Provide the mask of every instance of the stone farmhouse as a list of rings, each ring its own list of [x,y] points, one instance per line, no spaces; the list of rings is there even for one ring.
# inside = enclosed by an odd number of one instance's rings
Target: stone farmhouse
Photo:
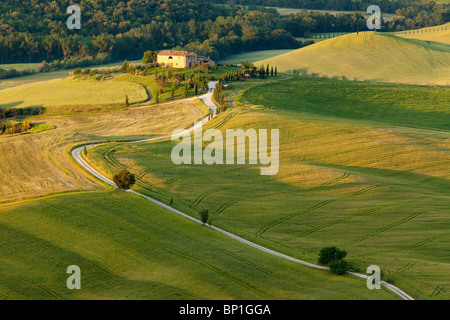
[[[161,65],[159,66],[178,68],[191,68],[195,65],[201,65],[207,63],[210,67],[214,67],[216,65],[215,62],[208,57],[198,56],[196,53],[184,51],[176,51],[164,50],[159,52],[157,56],[157,62]]]

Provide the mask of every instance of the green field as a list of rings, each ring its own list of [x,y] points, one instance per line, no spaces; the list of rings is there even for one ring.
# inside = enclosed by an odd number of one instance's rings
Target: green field
[[[58,79],[49,81],[34,83],[12,88],[2,90],[0,97],[0,107],[19,107],[40,106],[47,107],[70,106],[100,105],[109,104],[123,104],[125,100],[125,96],[128,95],[130,103],[137,103],[146,101],[148,98],[145,88],[141,85],[135,83],[123,81],[104,81],[86,80],[64,79]]]
[[[298,77],[288,81],[279,81],[262,84],[253,90],[244,93],[244,99],[256,105],[263,105],[268,108],[273,107],[277,110],[292,112],[309,112],[337,118],[346,118],[385,122],[396,125],[423,128],[450,130],[450,90],[437,87],[358,82],[338,81],[327,79],[319,79],[304,77]],[[295,99],[291,98],[295,95]]]
[[[318,252],[323,246],[336,245],[349,251],[348,260],[363,271],[371,264],[380,265],[385,277],[415,297],[425,299],[448,299],[450,292],[450,261],[447,252],[450,242],[450,219],[448,215],[449,191],[449,141],[447,89],[432,88],[433,93],[423,91],[429,88],[416,86],[368,84],[329,80],[295,79],[256,86],[237,95],[234,102],[238,107],[220,115],[207,126],[221,129],[274,128],[280,129],[280,170],[276,176],[261,176],[257,165],[214,166],[200,165],[173,165],[170,156],[174,144],[169,142],[103,145],[91,150],[88,160],[108,176],[122,168],[127,168],[139,176],[136,190],[168,203],[173,197],[175,207],[196,217],[199,209],[209,209],[213,224],[255,242],[305,260],[316,262]],[[354,116],[345,106],[352,105]],[[404,117],[408,109],[414,116]],[[427,121],[436,121],[436,127]],[[367,98],[364,104],[361,97]]]
[[[52,80],[59,79],[63,79],[69,77],[73,70],[74,69],[64,69],[55,71],[38,73],[26,76],[0,80],[0,89],[15,87],[33,83]],[[18,71],[38,64],[3,64],[5,65],[0,65],[0,67],[3,66],[3,68],[16,68]],[[90,66],[82,69],[92,68],[103,68],[120,66],[125,62],[123,61],[119,62],[116,62],[104,65],[100,65]],[[132,61],[132,63],[139,63],[142,61]]]
[[[352,80],[356,79],[361,81],[368,80],[417,84],[427,84],[450,85],[450,45],[440,43],[423,41],[415,39],[406,39],[387,34],[371,32],[361,32],[357,34],[351,34],[323,41],[274,58],[258,61],[256,65],[265,64],[277,66],[280,72],[290,72],[294,70],[298,73],[325,75],[329,77],[345,77]]]
[[[25,69],[29,69],[34,70],[36,69],[38,64],[36,63],[24,63],[20,64],[0,64],[0,69],[10,70],[11,69],[16,69],[17,71],[21,71]]]
[[[341,277],[295,264],[245,246],[203,226],[187,221],[183,218],[170,213],[137,196],[118,191],[105,191],[57,196],[13,204],[0,207],[0,237],[2,245],[2,258],[0,264],[0,298],[5,299],[396,299],[394,295],[384,290],[368,290],[363,280],[351,276]],[[81,290],[68,290],[66,286],[66,267],[77,264],[81,269]]]
[[[276,9],[279,14],[283,16],[291,15],[292,14],[296,14],[306,9],[287,8],[279,7],[268,7],[266,8]],[[366,12],[360,11],[346,11],[324,10],[306,10],[309,11],[315,11],[323,13],[328,13],[335,16],[339,14],[352,14],[355,12],[359,13],[366,17]],[[392,21],[396,16],[395,14],[384,13],[383,16],[384,20],[388,21]]]
[[[291,52],[294,49],[284,49],[282,50],[264,50],[258,51],[246,52],[239,54],[232,55],[224,59],[219,61],[220,64],[224,64],[239,65],[243,62],[247,60],[251,62],[254,62],[275,57],[284,54]]]

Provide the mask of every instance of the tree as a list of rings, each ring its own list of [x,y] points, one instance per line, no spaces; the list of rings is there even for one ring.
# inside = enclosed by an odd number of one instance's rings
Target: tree
[[[334,260],[329,263],[330,271],[335,274],[339,275],[343,275],[344,274],[348,271],[349,267],[349,265],[345,260],[341,259],[339,260]]]
[[[159,102],[159,90],[157,90],[156,93],[155,99],[155,103],[158,104]]]
[[[125,97],[125,106],[128,107],[129,105],[129,99],[127,94]]]
[[[275,67],[275,76],[277,76],[278,70],[277,72],[277,67]]]
[[[86,146],[84,146],[83,153],[84,156],[87,156],[87,150]]]
[[[210,210],[205,209],[201,210],[199,214],[200,214],[201,221],[204,225],[208,222],[209,218],[209,211]]]
[[[126,73],[129,67],[129,62],[126,60],[122,66],[121,69],[123,73]]]
[[[174,98],[175,88],[173,85],[171,88],[171,98],[173,101]]]
[[[126,190],[130,189],[135,183],[135,176],[126,170],[123,170],[113,176],[113,180],[117,187],[125,191]]]
[[[326,247],[322,248],[319,254],[318,264],[323,265],[329,265],[330,262],[334,261],[341,260],[347,256],[347,252],[345,250],[341,250],[336,247],[332,246],[334,247]]]
[[[144,55],[142,60],[143,64],[147,64],[152,63],[157,61],[157,52],[155,51],[146,51],[144,54]]]
[[[189,95],[189,92],[188,85],[186,82],[184,92],[184,96],[186,99]]]

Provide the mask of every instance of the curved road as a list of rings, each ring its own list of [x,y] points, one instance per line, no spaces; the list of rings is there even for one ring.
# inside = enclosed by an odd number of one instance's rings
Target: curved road
[[[299,264],[313,268],[323,270],[328,270],[329,268],[297,259],[259,245],[214,226],[210,226],[210,228],[228,237],[259,250]],[[115,188],[117,188],[114,182],[102,175],[89,165],[81,156],[84,146],[74,149],[71,153],[72,157],[87,171],[100,180],[109,185]],[[160,207],[178,215],[182,216],[198,224],[203,224],[201,221],[190,216],[159,201],[145,195],[132,190],[127,190],[127,192],[140,196]],[[212,93],[217,82],[209,82],[209,88],[208,93],[200,97],[199,98],[213,111],[214,117],[216,113],[216,107],[212,100]],[[405,300],[414,300],[413,298],[399,288],[384,281],[381,281],[381,285]],[[143,140],[127,142],[132,143],[146,142],[170,138],[172,136],[162,136]],[[352,275],[364,279],[369,279],[368,275],[352,272],[347,272]],[[193,126],[186,130],[179,133],[181,135],[194,130],[199,124],[197,126]],[[202,120],[202,124],[207,122],[209,117],[207,117]],[[177,102],[191,100],[193,99],[186,99],[184,100],[180,100]],[[85,148],[91,148],[95,145],[90,145]]]

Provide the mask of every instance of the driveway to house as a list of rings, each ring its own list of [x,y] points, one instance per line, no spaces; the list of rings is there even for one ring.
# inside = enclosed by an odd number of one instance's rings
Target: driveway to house
[[[329,270],[329,268],[298,259],[264,247],[254,243],[224,230],[214,226],[210,226],[210,228],[230,238],[249,246],[272,255],[309,267],[321,270]],[[83,159],[82,154],[84,146],[72,150],[71,155],[84,169],[103,182],[117,189],[115,183],[97,171]],[[132,190],[127,190],[126,192],[140,196],[160,207],[165,209],[173,213],[184,217],[195,223],[204,224],[199,220],[194,218],[157,200]],[[207,93],[199,98],[213,111],[215,117],[217,108],[212,99],[212,95],[217,81],[208,83],[209,89]],[[399,288],[384,281],[381,281],[381,285],[401,298],[405,300],[415,300]],[[184,130],[174,136],[181,135],[192,132],[195,128],[209,121],[209,115],[200,122],[186,130]],[[142,140],[127,142],[130,143],[136,143],[147,142],[171,138],[172,136],[161,136]],[[367,280],[370,276],[363,274],[348,271],[348,273],[354,276]],[[193,100],[193,99],[178,100],[177,102]],[[87,150],[97,145],[88,145]]]

